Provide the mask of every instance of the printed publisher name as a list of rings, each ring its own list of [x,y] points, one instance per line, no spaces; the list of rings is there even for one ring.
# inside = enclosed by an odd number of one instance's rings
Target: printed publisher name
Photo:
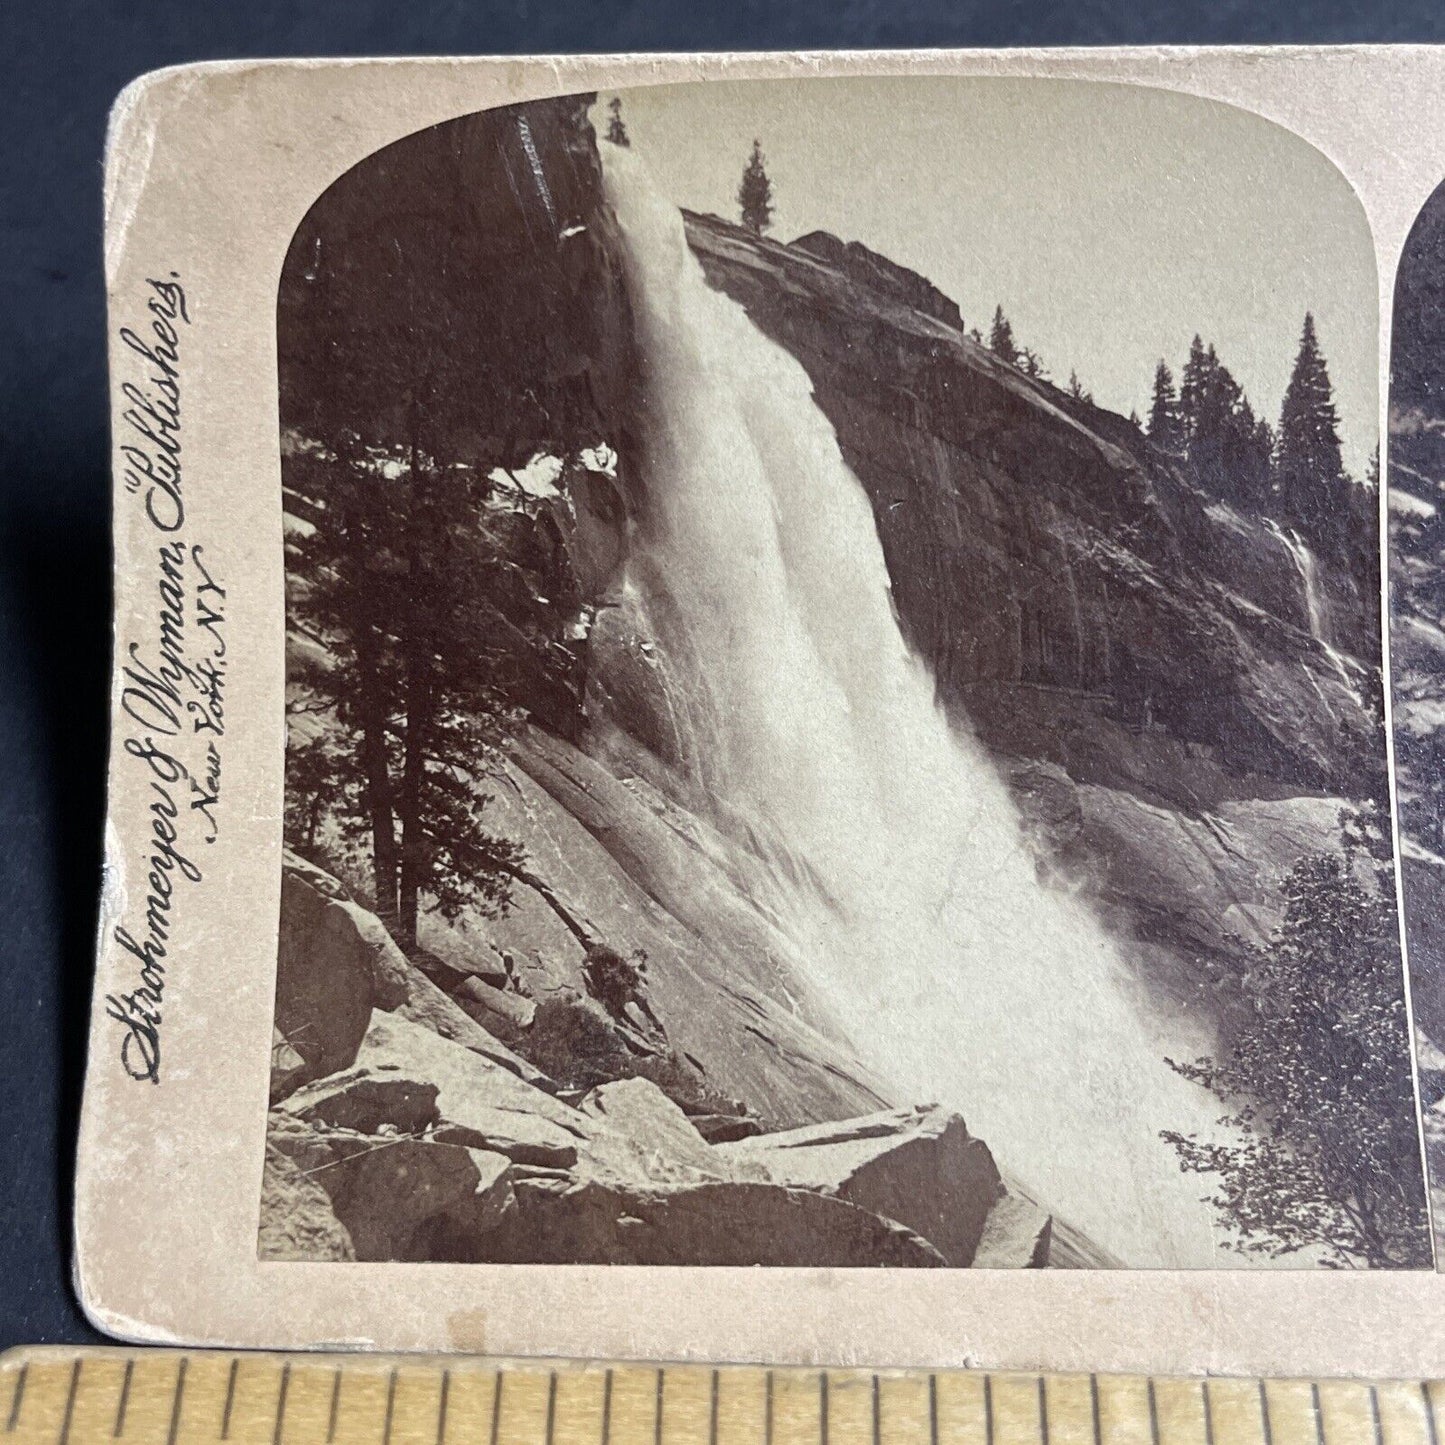
[[[219,838],[228,659],[225,588],[202,543],[189,539],[182,437],[183,399],[181,364],[184,336],[192,321],[180,275],[171,271],[166,279],[149,279],[145,323],[121,328],[118,338],[139,361],[119,387],[125,402],[119,444],[123,485],[139,503],[154,543],[152,601],[143,635],[125,640],[121,670],[120,748],[142,775],[146,798],[142,839],[127,849],[127,876],[142,875],[146,886],[112,934],[134,986],[105,995],[105,1015],[120,1027],[119,1059],[130,1078],[160,1083],[163,1010],[174,935],[184,890],[203,881],[202,850]]]

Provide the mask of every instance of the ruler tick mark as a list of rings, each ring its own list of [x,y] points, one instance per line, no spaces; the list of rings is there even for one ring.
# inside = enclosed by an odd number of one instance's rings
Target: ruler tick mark
[[[873,1445],[881,1445],[881,1406],[879,1377],[875,1372],[871,1379],[872,1407],[872,1437]]]
[[[555,1417],[557,1386],[557,1374],[554,1370],[549,1373],[546,1421],[545,1426],[545,1445],[553,1445],[555,1424]]]
[[[334,1441],[337,1424],[342,1374],[338,1366],[334,1372],[329,1410],[327,1438],[327,1445]]]
[[[127,1358],[112,1434],[113,1438],[120,1438],[124,1433],[130,1391],[133,1377],[135,1361]]]
[[[389,1374],[383,1433],[383,1445],[390,1445],[394,1411],[395,1394],[397,1385],[398,1371],[394,1367]]]
[[[58,1439],[59,1445],[68,1445],[73,1417],[74,1406],[82,1369],[82,1358],[77,1356],[72,1367],[69,1380],[62,1424]]]
[[[1261,1379],[1258,1386],[1263,1434],[1264,1445],[1273,1445],[1273,1435],[1268,1396],[1265,1380]]]
[[[765,1384],[765,1445],[773,1445],[774,1423],[774,1375],[772,1370],[767,1370]]]
[[[1150,1376],[1147,1382],[1147,1392],[1151,1445],[1160,1445],[1156,1390],[1154,1378]]]
[[[1428,1435],[1429,1445],[1440,1445],[1433,1401],[1428,1382],[1422,1382],[1421,1387]]]
[[[490,1432],[490,1445],[497,1445],[499,1433],[500,1412],[503,1382],[503,1373],[499,1370],[496,1375],[494,1388]]]
[[[1376,1386],[1371,1384],[1369,1389],[1374,1445],[1385,1445],[1383,1433],[1383,1428],[1379,1403],[1378,1390]]]
[[[176,1445],[180,1421],[188,1363],[188,1357],[182,1356],[179,1362],[174,1390],[173,1404],[167,1436],[167,1445]]]
[[[819,1378],[819,1417],[820,1425],[819,1436],[821,1445],[828,1445],[829,1404],[828,1397],[828,1375],[826,1371],[820,1371]]]
[[[929,1433],[930,1445],[938,1445],[937,1375],[930,1372],[928,1384],[929,1416]]]
[[[1039,1434],[1041,1445],[1049,1445],[1049,1426],[1047,1404],[1046,1383],[1044,1375],[1039,1375],[1037,1383]]]
[[[655,1401],[654,1408],[654,1445],[661,1445],[662,1435],[663,1403],[665,1375],[665,1369],[659,1368],[656,1372]]]
[[[28,1375],[28,1364],[22,1364],[18,1373],[7,1420],[6,1429],[7,1433],[12,1432],[16,1429],[19,1421]]]
[[[273,1445],[281,1445],[283,1430],[284,1415],[289,1388],[290,1370],[290,1363],[283,1365],[278,1391],[273,1432]]]
[[[1318,1445],[1327,1445],[1321,1406],[1321,1402],[1318,1383],[1311,1383],[1311,1404],[1316,1437]]]
[[[984,1379],[984,1393],[985,1437],[986,1445],[994,1445],[994,1420],[991,1376],[985,1374]]]
[[[286,1363],[283,1367],[279,1385],[273,1434],[273,1445],[281,1445],[283,1433],[285,1412],[289,1390],[290,1370],[290,1364]]]
[[[1091,1373],[1090,1378],[1091,1410],[1093,1438],[1094,1445],[1102,1445],[1100,1395],[1097,1375]]]
[[[1215,1441],[1212,1411],[1212,1402],[1208,1379],[1204,1377],[1201,1381],[1201,1393],[1206,1445],[1215,1445]]]
[[[611,1404],[613,1381],[613,1370],[609,1367],[605,1372],[604,1378],[603,1411],[601,1434],[601,1445],[609,1445],[610,1436]]]
[[[720,1381],[719,1370],[714,1368],[711,1373],[710,1397],[709,1434],[709,1445],[717,1445],[718,1436],[719,1388]]]
[[[446,1430],[449,1391],[450,1385],[450,1369],[443,1368],[439,1399],[436,1445],[444,1445]]]
[[[223,1442],[229,1439],[236,1383],[239,1365],[239,1358],[233,1358],[230,1364],[223,1412],[220,1438]]]

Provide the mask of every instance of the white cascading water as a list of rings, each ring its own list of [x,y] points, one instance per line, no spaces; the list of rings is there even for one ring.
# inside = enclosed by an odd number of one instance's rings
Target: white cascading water
[[[1356,686],[1348,662],[1330,640],[1319,581],[1317,560],[1309,547],[1297,533],[1282,528],[1267,518],[1264,524],[1289,554],[1299,577],[1310,635],[1319,644],[1346,688],[1353,692]]]
[[[1218,1112],[1203,1093],[1170,1070],[1115,947],[1082,902],[1040,883],[1009,793],[977,742],[952,728],[937,705],[932,678],[901,637],[873,514],[799,363],[756,330],[739,304],[710,288],[688,247],[679,210],[656,192],[637,153],[604,145],[607,193],[620,224],[645,368],[645,502],[628,574],[691,718],[706,717],[698,783],[721,812],[796,862],[793,913],[785,920],[816,990],[837,1005],[839,1020],[867,1061],[908,1101],[954,1106],[1009,1171],[1059,1214],[1130,1264],[1190,1267],[1219,1262],[1206,1181],[1182,1174],[1160,1129],[1208,1130]]]

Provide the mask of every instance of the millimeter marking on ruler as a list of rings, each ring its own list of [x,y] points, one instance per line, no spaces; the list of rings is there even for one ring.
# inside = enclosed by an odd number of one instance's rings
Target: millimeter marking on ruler
[[[119,1438],[123,1435],[134,1370],[134,1359],[128,1359],[125,1366],[122,1387],[115,1417],[112,1438]],[[231,1376],[234,1381],[234,1373],[239,1361],[233,1359],[231,1367]],[[229,1417],[229,1397],[228,1399],[227,1417]],[[226,1438],[224,1431],[222,1438]]]
[[[272,1439],[272,1445],[281,1445],[284,1417],[289,1386],[291,1366],[288,1362],[283,1366],[278,1390]],[[389,1438],[389,1423],[387,1433]]]
[[[878,1371],[503,1362],[457,1359],[245,1355],[206,1352],[49,1349],[21,1352],[0,1359],[0,1445],[88,1445],[103,1440],[129,1445],[321,1445],[641,1445],[1443,1445],[1432,1385],[1420,1382],[1213,1380],[950,1371]]]
[[[334,1371],[330,1401],[328,1427],[326,1438],[328,1445],[334,1440],[337,1421],[342,1380],[342,1371],[338,1366]]]
[[[189,1361],[187,1356],[182,1355],[178,1363],[176,1382],[174,1389],[173,1402],[167,1438],[167,1445],[177,1445],[178,1435],[187,1369]]]

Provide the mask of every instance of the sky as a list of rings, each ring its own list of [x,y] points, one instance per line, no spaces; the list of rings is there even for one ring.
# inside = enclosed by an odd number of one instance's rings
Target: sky
[[[923,274],[959,304],[966,324],[987,331],[996,304],[1002,303],[1018,342],[1037,351],[1053,380],[1065,385],[1072,368],[1102,406],[1147,416],[1155,363],[1163,356],[1178,377],[1194,333],[1213,343],[1260,415],[1276,422],[1307,308],[1313,312],[1335,389],[1347,466],[1361,475],[1378,434],[1376,276],[1368,221],[1347,183],[1322,154],[1284,128],[1233,107],[1147,87],[1058,80],[897,77],[726,82],[623,91],[621,110],[633,143],[663,190],[681,206],[737,219],[736,188],[754,136],[762,142],[776,205],[772,235],[783,242],[818,228],[866,245]]]

